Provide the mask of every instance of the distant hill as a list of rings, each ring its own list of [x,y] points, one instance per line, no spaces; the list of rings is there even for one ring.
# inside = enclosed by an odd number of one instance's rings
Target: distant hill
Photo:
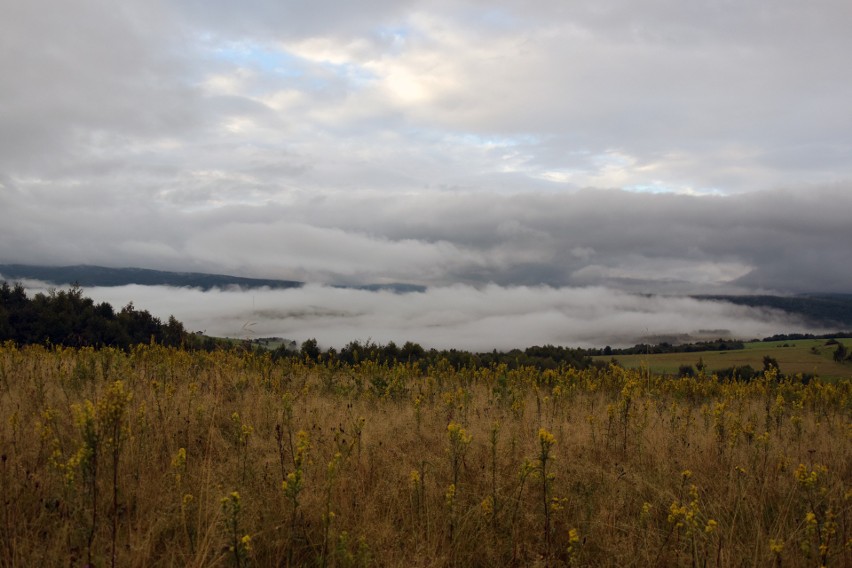
[[[119,286],[133,284],[200,288],[206,290],[236,286],[245,289],[268,287],[274,289],[300,288],[305,284],[299,281],[271,279],[247,278],[227,275],[190,272],[174,272],[135,268],[114,268],[86,265],[78,265],[58,267],[16,264],[0,264],[0,280],[14,281],[24,279],[40,280],[59,286],[77,283],[82,287],[105,286]],[[691,296],[696,299],[726,302],[751,307],[776,309],[800,318],[809,325],[839,330],[852,330],[852,294],[806,294],[797,296],[747,295],[705,295]],[[424,292],[425,286],[401,283],[388,284],[342,285],[336,287],[372,291],[389,291],[402,294]]]
[[[348,285],[334,286],[338,288],[353,289],[376,292],[377,291],[390,291],[398,294],[417,293],[421,293],[427,290],[427,286],[401,283],[391,283],[387,284]]]
[[[112,268],[88,265],[78,265],[58,267],[16,264],[0,264],[0,280],[14,281],[24,279],[40,280],[57,286],[68,285],[76,283],[84,287],[105,287],[120,286],[132,284],[154,286],[159,285],[166,286],[199,288],[205,290],[235,286],[246,289],[266,287],[275,289],[301,288],[305,283],[298,281],[270,279],[247,278],[227,275],[190,272],[174,272],[135,268]],[[397,293],[425,292],[426,287],[417,285],[400,283],[382,284],[356,285],[338,287],[375,291],[389,291]]]
[[[813,325],[846,330],[852,329],[852,294],[838,294],[807,294],[792,296],[757,295],[753,296],[743,295],[734,296],[720,295],[715,296],[711,295],[692,296],[697,299],[704,300],[722,301],[744,306],[769,308],[779,310],[789,314],[801,317],[806,322]]]
[[[303,286],[303,282],[284,280],[247,278],[224,275],[189,272],[173,272],[136,268],[111,268],[99,266],[80,265],[57,267],[14,264],[0,264],[0,275],[7,280],[34,279],[57,285],[64,285],[76,283],[84,287],[107,287],[133,284],[155,286],[155,285],[200,288],[204,290],[234,286],[245,288],[255,288],[266,287],[278,289],[297,288]]]

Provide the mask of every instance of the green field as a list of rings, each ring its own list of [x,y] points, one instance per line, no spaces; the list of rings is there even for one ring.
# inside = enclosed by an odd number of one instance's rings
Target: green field
[[[614,355],[615,359],[622,365],[628,368],[642,368],[649,367],[652,372],[664,374],[676,374],[681,365],[688,364],[695,365],[701,358],[706,365],[708,371],[750,365],[757,370],[763,369],[763,356],[769,356],[777,360],[782,373],[789,375],[812,373],[824,379],[852,378],[852,363],[839,364],[832,359],[836,345],[826,345],[827,339],[809,339],[784,341],[746,343],[743,350],[631,355]],[[852,339],[840,339],[847,349],[852,349]],[[599,356],[594,359],[608,361],[613,357]]]

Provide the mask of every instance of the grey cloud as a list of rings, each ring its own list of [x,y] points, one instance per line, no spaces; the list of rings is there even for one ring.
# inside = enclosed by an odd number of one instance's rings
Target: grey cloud
[[[0,259],[7,262],[90,263],[214,271],[335,283],[413,282],[423,284],[607,286],[639,291],[848,291],[852,288],[850,211],[851,86],[845,60],[852,48],[850,3],[824,2],[817,7],[789,1],[721,6],[713,2],[495,2],[248,2],[60,2],[40,1],[10,5],[0,24]],[[680,192],[715,190],[725,197],[632,193],[620,187]]]
[[[570,195],[533,195],[499,196],[476,194],[443,197],[439,202],[424,196],[368,200],[362,203],[342,196],[323,206],[290,206],[283,215],[391,239],[454,243],[459,249],[474,252],[480,264],[461,268],[477,275],[472,281],[493,281],[504,284],[544,282],[555,285],[570,283],[595,284],[585,278],[574,281],[571,275],[592,264],[620,270],[624,273],[657,271],[660,279],[670,276],[701,287],[735,281],[741,271],[769,266],[786,266],[792,278],[761,282],[760,286],[780,290],[843,291],[850,287],[849,250],[845,245],[852,237],[847,219],[851,196],[841,187],[814,189],[808,194],[789,192],[768,192],[725,197],[698,197],[663,195],[642,195],[619,191],[603,192],[590,190]],[[810,268],[812,264],[829,264],[835,268],[819,273]],[[583,257],[573,253],[578,246],[594,251]],[[809,284],[793,276],[798,272],[809,273]],[[508,232],[501,229],[508,219],[516,229]],[[452,281],[454,274],[449,272],[445,281]],[[646,280],[650,287],[657,279]]]
[[[4,75],[0,92],[3,103],[0,119],[3,128],[1,165],[21,171],[40,172],[70,160],[87,159],[86,149],[125,142],[139,135],[150,137],[185,129],[194,123],[191,86],[175,78],[186,71],[180,60],[169,53],[168,40],[171,26],[158,10],[157,3],[117,5],[95,0],[86,0],[74,4],[38,1],[12,4],[4,11],[0,65]]]
[[[155,203],[140,207],[129,217],[120,201],[100,209],[77,208],[59,213],[40,207],[11,209],[1,230],[0,255],[11,263],[50,259],[55,263],[81,262],[199,270],[332,283],[407,282],[441,286],[461,282],[480,287],[490,282],[505,286],[548,284],[555,287],[602,285],[649,293],[741,292],[771,290],[785,292],[843,292],[852,288],[852,227],[848,222],[852,194],[843,185],[811,189],[808,193],[776,191],[722,197],[637,194],[623,191],[587,190],[570,194],[497,195],[482,193],[398,195],[348,193],[292,195],[284,204],[225,206],[206,211],[177,212]]]

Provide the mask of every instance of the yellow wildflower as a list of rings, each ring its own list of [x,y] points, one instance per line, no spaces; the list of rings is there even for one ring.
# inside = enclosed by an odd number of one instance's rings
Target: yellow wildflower
[[[568,532],[568,540],[571,545],[578,543],[580,540],[579,533],[577,529],[575,528],[571,528]]]
[[[554,445],[556,441],[555,436],[543,428],[540,428],[538,434],[540,442],[543,446],[550,446]]]
[[[717,526],[717,522],[713,519],[709,519],[705,527],[705,533],[707,534],[711,534],[715,531]]]

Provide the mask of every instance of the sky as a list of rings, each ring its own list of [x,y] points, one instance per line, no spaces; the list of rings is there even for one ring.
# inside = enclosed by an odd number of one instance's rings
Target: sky
[[[441,292],[462,290],[523,306],[522,294],[638,294],[851,292],[852,288],[852,67],[852,4],[845,0],[681,1],[677,0],[515,1],[372,0],[366,1],[83,0],[6,2],[0,22],[0,263],[95,264],[292,279],[319,284],[413,283]],[[560,311],[545,301],[543,314]]]

